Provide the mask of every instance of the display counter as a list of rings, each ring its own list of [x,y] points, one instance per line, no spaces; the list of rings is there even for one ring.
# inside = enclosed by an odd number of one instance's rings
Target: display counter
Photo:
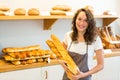
[[[14,65],[10,63],[6,62],[2,59],[0,59],[0,72],[5,72],[17,70],[20,70],[32,68],[42,67],[55,65],[59,64],[56,59],[51,60],[50,63],[44,62],[35,63],[22,65]],[[104,57],[107,58],[113,57],[120,56],[120,51],[117,52],[116,50],[115,52],[110,53],[106,53],[105,52]],[[95,57],[94,58],[95,60]]]

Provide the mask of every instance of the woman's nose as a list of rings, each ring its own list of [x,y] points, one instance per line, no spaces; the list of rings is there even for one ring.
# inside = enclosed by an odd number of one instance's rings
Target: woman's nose
[[[83,22],[81,19],[80,24],[84,24],[84,20]]]

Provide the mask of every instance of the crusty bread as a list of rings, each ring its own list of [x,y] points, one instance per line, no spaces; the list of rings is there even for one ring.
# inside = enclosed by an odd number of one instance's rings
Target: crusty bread
[[[10,10],[10,8],[6,6],[2,5],[0,5],[0,11],[4,11],[5,12]]]
[[[22,8],[18,8],[14,10],[14,15],[26,15],[26,10]]]
[[[43,59],[47,59],[51,57],[49,56],[53,56],[50,58],[56,58],[56,56],[51,53],[54,53],[50,50],[44,50],[40,48],[40,45],[29,45],[31,46],[19,47],[20,48],[16,47],[7,47],[2,49],[2,52],[5,53],[2,57],[6,60],[5,61],[11,62],[11,63],[16,65],[21,64],[29,64],[34,63],[39,61],[43,61],[41,62],[46,61]]]
[[[8,55],[4,55],[3,58],[7,61],[13,61],[14,59],[14,58]]]
[[[12,64],[17,65],[21,64],[21,61],[12,61]]]
[[[46,42],[48,46],[49,46],[53,53],[55,53],[57,56],[58,57],[56,58],[63,59],[61,55],[55,46],[53,42],[54,41],[48,40]]]
[[[71,9],[71,7],[67,5],[56,5],[52,7],[52,10],[57,10],[66,11],[70,11]]]
[[[54,35],[52,33],[51,38],[53,40],[49,41],[47,40],[46,42],[52,51],[54,52],[53,48],[54,49],[58,50],[57,51],[57,53],[55,52],[56,55],[61,55],[62,58],[60,59],[62,59],[66,62],[70,72],[68,73],[71,73],[75,75],[77,75],[78,71],[79,70],[77,66],[73,60],[70,56],[67,51],[63,46],[59,39]],[[51,43],[52,41],[52,45]],[[59,57],[58,56],[58,58],[59,58]]]
[[[66,15],[66,12],[65,11],[57,10],[51,10],[50,13],[52,15]]]
[[[40,14],[39,10],[35,8],[32,8],[28,10],[28,15],[32,15],[31,16],[33,15],[38,16]]]
[[[0,11],[0,16],[6,16],[4,12],[2,11]]]
[[[17,52],[28,51],[33,50],[40,49],[40,45],[30,45],[32,46],[20,47],[7,47],[2,49],[2,52],[6,53],[13,52]]]

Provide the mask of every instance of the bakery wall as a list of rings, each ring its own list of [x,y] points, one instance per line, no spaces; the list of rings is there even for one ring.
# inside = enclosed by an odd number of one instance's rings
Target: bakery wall
[[[6,21],[2,20],[0,22],[0,50],[5,47],[18,47],[32,45],[36,44],[40,44],[41,48],[46,49],[48,49],[48,47],[45,42],[46,40],[50,38],[50,34],[54,34],[59,37],[61,41],[64,37],[64,34],[71,29],[71,23],[72,19],[59,19],[53,24],[51,30],[43,30],[43,20],[4,20]],[[74,0],[54,0],[13,0],[15,1],[9,0],[0,0],[0,5],[5,5],[9,7],[10,7],[12,13],[16,8],[23,8],[27,10],[34,7],[39,9],[41,11],[50,11],[52,6],[59,4],[71,5],[73,11],[77,10],[78,9],[87,5],[89,5],[93,6],[94,9],[96,14],[102,14],[103,11],[108,10],[109,10],[116,13],[119,17],[120,16],[119,5],[120,1],[118,0]],[[114,30],[116,34],[120,34],[119,32],[120,30],[120,20],[118,19],[110,25],[114,27],[113,30]],[[101,27],[102,21],[96,18],[97,26]],[[0,54],[2,54],[1,52]]]

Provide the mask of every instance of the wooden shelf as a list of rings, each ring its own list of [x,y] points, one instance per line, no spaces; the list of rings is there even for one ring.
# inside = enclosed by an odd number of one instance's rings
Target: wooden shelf
[[[37,19],[43,19],[44,21],[44,28],[42,29],[47,30],[49,30],[54,23],[57,19],[68,19],[74,17],[72,16],[59,16],[55,15],[53,16],[0,16],[0,20],[23,20],[34,19],[32,20]]]
[[[118,18],[120,18],[118,16],[108,15],[95,15],[95,18],[100,18],[104,21],[103,22],[102,26],[104,27],[109,25],[110,24]]]
[[[66,16],[58,15],[60,16],[56,15],[52,15],[50,16],[0,16],[0,20],[23,20],[34,19],[32,20],[37,19],[43,19],[44,21],[44,28],[42,29],[47,30],[51,29],[51,26],[55,23],[57,19],[72,19],[73,18],[72,14],[71,16]],[[93,16],[97,19],[97,18],[100,19],[98,18],[103,19],[103,25],[101,26],[107,26],[108,25],[118,18],[118,16],[104,15],[97,15]]]
[[[120,49],[103,49],[105,50],[104,53],[104,58],[116,57],[120,56]],[[93,59],[96,59],[96,56],[94,56]]]
[[[0,59],[0,73],[5,72],[19,70],[27,69],[34,68],[42,67],[49,66],[58,65],[59,64],[57,60],[55,59],[52,60],[52,58],[50,63],[42,62],[35,63],[23,65],[14,65],[10,63],[5,61],[4,59]]]

